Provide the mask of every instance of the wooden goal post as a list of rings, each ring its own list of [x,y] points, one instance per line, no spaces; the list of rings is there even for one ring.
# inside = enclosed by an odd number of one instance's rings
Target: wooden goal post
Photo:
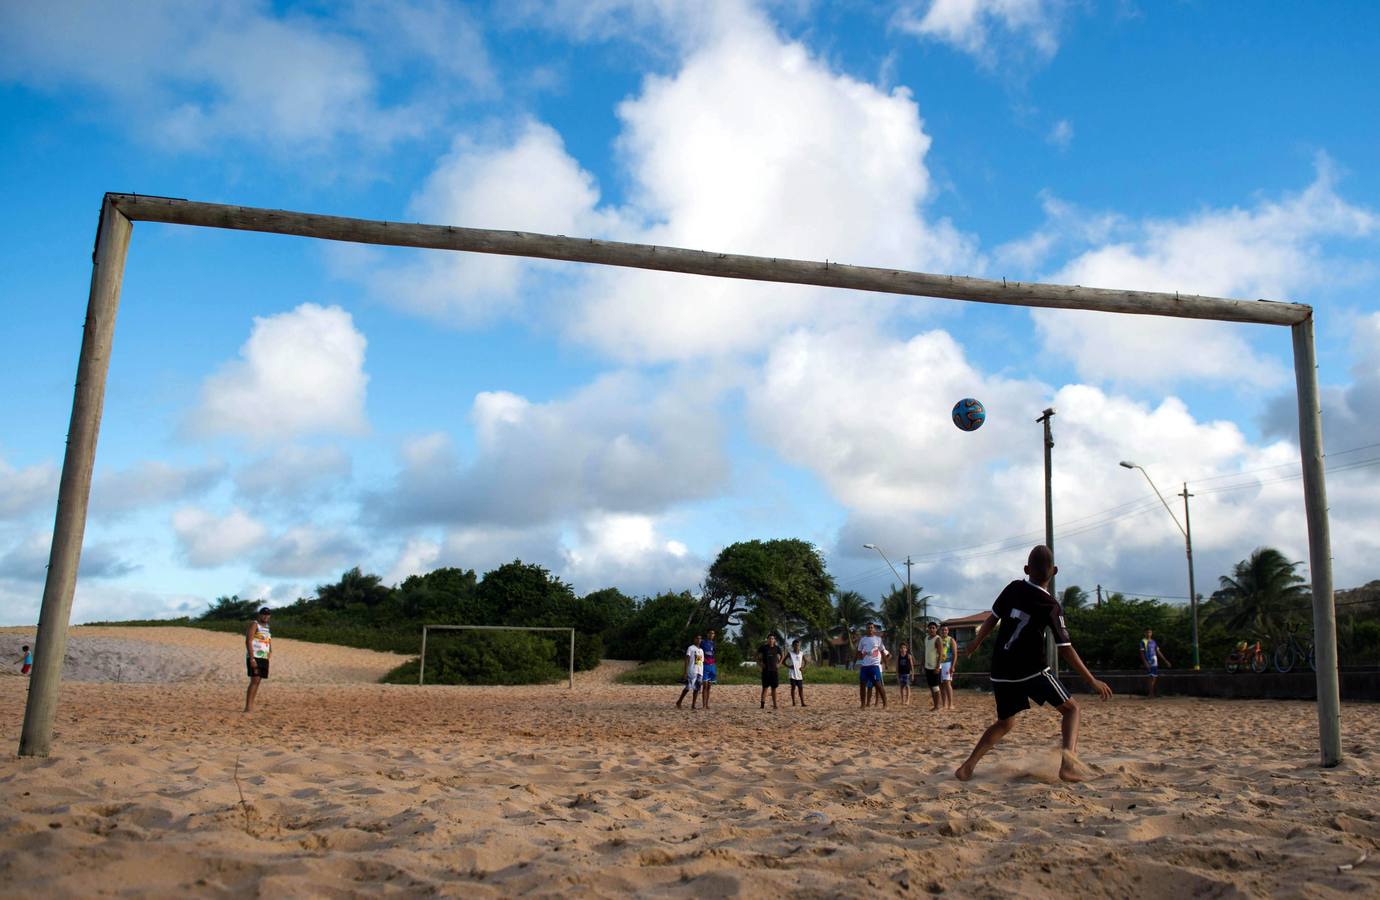
[[[1312,308],[1303,304],[1063,285],[1001,281],[803,260],[770,258],[522,232],[368,220],[109,192],[101,206],[86,320],[48,568],[34,649],[34,664],[19,748],[20,756],[48,756],[70,616],[82,544],[114,326],[133,220],[293,235],[336,241],[499,254],[771,282],[791,283],[979,302],[1290,326],[1292,331],[1317,666],[1317,701],[1321,764],[1335,767],[1341,760],[1340,700],[1331,557]]]

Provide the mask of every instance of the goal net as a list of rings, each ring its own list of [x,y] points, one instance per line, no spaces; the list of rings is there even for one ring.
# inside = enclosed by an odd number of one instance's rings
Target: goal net
[[[425,684],[428,637],[430,633],[462,632],[538,632],[547,633],[554,632],[568,634],[569,643],[567,656],[568,678],[568,687],[573,690],[574,684],[575,648],[575,628],[569,627],[514,626],[423,624],[422,633],[418,685]],[[438,664],[438,660],[433,660],[433,669]],[[436,650],[434,638],[432,651]],[[439,665],[446,665],[443,660]]]

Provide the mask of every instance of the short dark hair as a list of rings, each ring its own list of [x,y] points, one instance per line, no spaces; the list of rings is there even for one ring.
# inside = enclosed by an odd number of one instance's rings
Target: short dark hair
[[[258,615],[271,614],[271,609],[267,607],[263,607],[258,610]]]
[[[21,649],[25,651],[29,650],[29,645],[23,645]]]

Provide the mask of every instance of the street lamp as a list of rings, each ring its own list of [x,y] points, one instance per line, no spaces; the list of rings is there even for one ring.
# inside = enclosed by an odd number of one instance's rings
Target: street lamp
[[[1179,523],[1177,517],[1144,468],[1132,462],[1123,460],[1118,464],[1124,468],[1140,470],[1185,538],[1192,622],[1192,653],[1194,670],[1200,670],[1198,620],[1198,606],[1195,585],[1191,538],[1191,524],[1187,527]],[[1185,523],[1190,523],[1188,500],[1190,496],[1185,482],[1183,493],[1185,508]]]
[[[905,579],[908,625],[908,645],[913,653],[914,648],[913,633],[913,593],[910,576],[912,563],[909,554],[905,561],[907,568],[907,575]],[[874,550],[879,553],[900,581],[901,576],[882,550],[875,544],[867,543],[863,545],[864,549]]]

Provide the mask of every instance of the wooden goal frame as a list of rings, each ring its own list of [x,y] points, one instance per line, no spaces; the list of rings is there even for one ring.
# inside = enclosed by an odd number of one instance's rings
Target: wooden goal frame
[[[294,235],[336,241],[509,255],[761,281],[800,284],[1001,304],[1289,326],[1292,334],[1317,665],[1317,699],[1321,764],[1335,767],[1342,757],[1335,613],[1312,308],[1304,304],[982,279],[803,260],[770,258],[531,233],[357,219],[109,192],[101,203],[89,298],[50,556],[34,650],[34,663],[18,754],[43,757],[49,754],[72,602],[81,550],[114,328],[132,225],[139,221]]]

